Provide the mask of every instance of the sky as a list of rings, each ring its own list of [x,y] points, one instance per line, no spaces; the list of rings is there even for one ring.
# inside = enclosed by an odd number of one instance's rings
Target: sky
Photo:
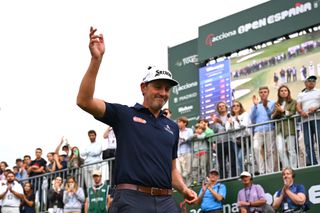
[[[67,138],[70,144],[83,149],[89,142],[87,132],[91,129],[97,130],[97,140],[103,140],[102,135],[106,126],[76,106],[76,98],[81,80],[89,64],[90,54],[88,47],[90,26],[97,28],[99,33],[104,35],[106,50],[96,83],[95,97],[114,103],[132,105],[143,100],[139,86],[148,65],[156,65],[162,67],[167,67],[168,63],[167,47],[172,47],[198,37],[198,27],[265,2],[267,0],[226,0],[222,1],[204,0],[195,1],[183,0],[166,0],[158,1],[142,0],[138,1],[122,0],[116,1],[88,0],[28,0],[17,0],[13,1],[0,1],[0,16],[2,31],[0,37],[0,161],[7,161],[12,168],[16,158],[21,158],[27,154],[35,159],[35,149],[41,146],[45,160],[47,152],[54,151],[62,137]]]

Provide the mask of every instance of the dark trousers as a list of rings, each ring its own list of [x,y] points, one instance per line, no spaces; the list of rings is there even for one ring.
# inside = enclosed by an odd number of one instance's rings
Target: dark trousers
[[[217,155],[219,166],[220,179],[221,178],[227,178],[228,176],[228,169],[230,174],[231,172],[231,177],[235,177],[236,175],[236,163],[235,148],[235,144],[232,142],[222,142],[217,144]],[[229,167],[228,168],[226,163],[228,159],[229,165]]]
[[[177,204],[172,196],[153,196],[145,193],[132,190],[128,190],[122,189],[121,190],[115,189],[114,199],[108,213],[138,213],[136,212],[143,213],[181,213],[177,205]]]
[[[311,121],[303,123],[303,130],[305,147],[306,157],[306,162],[307,166],[311,165],[315,165],[318,164],[316,157],[315,148],[314,146],[317,141],[319,146],[320,144],[320,120],[311,120]]]

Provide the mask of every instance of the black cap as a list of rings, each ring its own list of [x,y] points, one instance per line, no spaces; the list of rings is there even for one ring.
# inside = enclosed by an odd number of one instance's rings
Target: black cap
[[[318,78],[314,75],[310,75],[312,76],[308,76],[306,79],[306,81],[316,81],[317,79]]]

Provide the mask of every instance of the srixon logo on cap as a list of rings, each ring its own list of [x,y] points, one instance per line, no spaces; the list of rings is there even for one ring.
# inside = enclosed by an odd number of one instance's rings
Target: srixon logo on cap
[[[170,77],[171,79],[172,76],[170,72],[163,70],[156,70],[155,78],[156,77],[160,75],[166,75]]]

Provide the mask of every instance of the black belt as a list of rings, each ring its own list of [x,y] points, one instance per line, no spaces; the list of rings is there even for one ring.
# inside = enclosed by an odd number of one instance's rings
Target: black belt
[[[133,190],[141,192],[154,196],[165,196],[172,195],[172,189],[168,189],[152,187],[141,186],[133,184],[118,184],[116,187],[116,189],[124,189]]]

